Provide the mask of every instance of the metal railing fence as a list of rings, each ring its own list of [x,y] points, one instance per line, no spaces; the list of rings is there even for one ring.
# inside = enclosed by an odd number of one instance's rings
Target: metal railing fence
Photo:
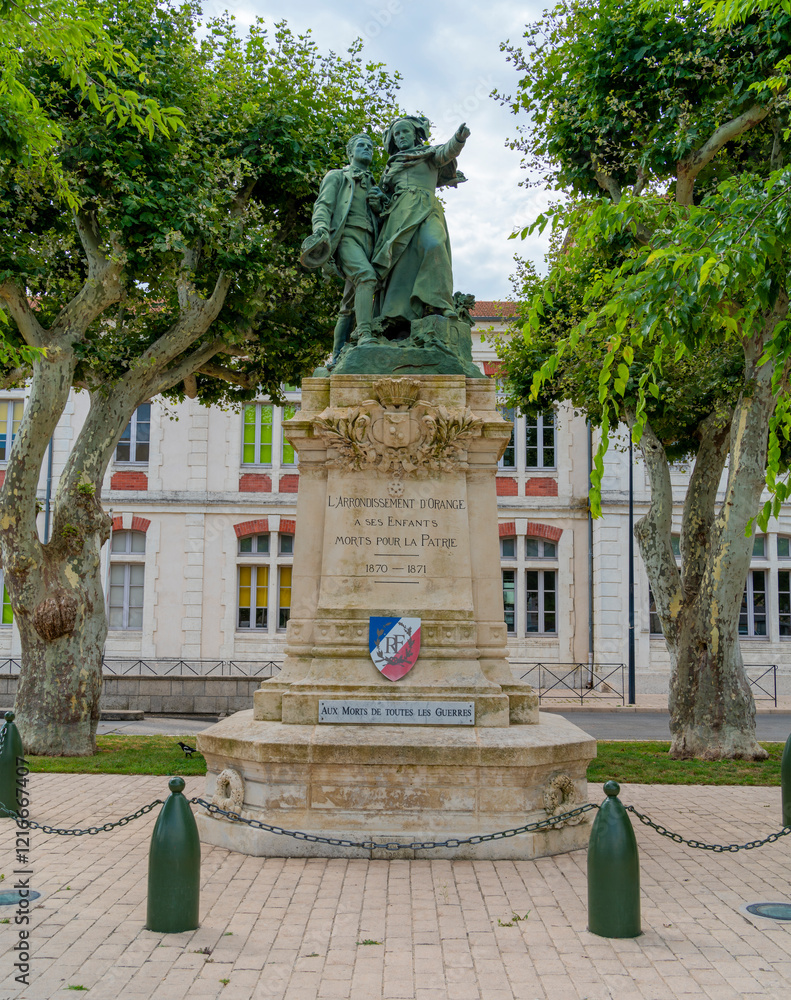
[[[282,661],[272,660],[232,660],[189,658],[141,658],[105,657],[102,662],[104,676],[114,677],[127,676],[155,676],[238,677],[271,677],[280,672]],[[18,676],[20,668],[20,658],[7,658],[0,661],[0,675]]]
[[[595,663],[592,668],[588,663],[533,663],[519,678],[530,683],[538,693],[539,703],[547,699],[577,701],[581,704],[595,702],[619,702],[625,705],[625,677],[626,665],[622,663]],[[777,664],[745,664],[745,670],[755,701],[770,701],[777,707]],[[518,668],[527,665],[527,661],[511,661],[511,665]]]
[[[534,663],[519,678],[530,683],[537,692],[540,702],[548,698],[578,701],[582,703],[596,701],[625,703],[625,689],[624,685],[625,667],[624,663],[594,663],[592,667],[588,663],[570,662]],[[512,667],[523,667],[526,662],[511,660]]]

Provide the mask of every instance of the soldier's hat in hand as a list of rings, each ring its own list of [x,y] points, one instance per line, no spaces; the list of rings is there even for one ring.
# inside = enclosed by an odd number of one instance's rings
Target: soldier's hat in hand
[[[300,260],[302,264],[306,269],[311,270],[317,269],[323,265],[328,261],[331,254],[331,244],[329,239],[324,233],[315,233],[306,238],[301,245],[301,251]]]

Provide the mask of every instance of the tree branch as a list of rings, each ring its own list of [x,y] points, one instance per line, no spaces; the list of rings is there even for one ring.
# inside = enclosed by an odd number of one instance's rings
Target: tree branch
[[[699,591],[710,553],[711,530],[715,519],[717,494],[722,473],[728,454],[732,411],[724,412],[715,411],[705,418],[698,430],[700,444],[695,460],[695,465],[687,486],[681,532],[682,584],[685,596],[690,596]]]
[[[75,218],[75,224],[83,247],[88,268],[88,276],[82,288],[58,315],[50,331],[55,337],[66,333],[70,344],[81,339],[90,324],[110,306],[121,298],[124,288],[121,276],[125,260],[120,246],[114,245],[115,257],[108,257],[103,250],[92,222],[84,213],[78,213]]]
[[[773,106],[766,107],[756,104],[742,114],[723,125],[697,150],[678,162],[677,167],[676,202],[680,205],[692,205],[695,180],[701,169],[708,164],[725,144],[766,119]]]
[[[658,612],[666,636],[669,640],[677,629],[676,621],[681,605],[681,581],[671,543],[673,499],[669,467],[664,447],[647,421],[639,446],[648,471],[651,487],[651,501],[648,513],[635,524],[634,531],[646,569]],[[626,412],[627,420],[630,430],[634,423],[634,413]]]
[[[621,201],[622,193],[620,187],[614,178],[597,169],[594,168],[594,176],[599,186],[610,195],[614,203],[617,204]]]
[[[136,367],[143,369],[154,367],[160,373],[163,367],[176,359],[207,331],[218,315],[223,305],[233,279],[224,272],[220,272],[211,296],[206,300],[195,291],[190,297],[190,303],[169,330],[164,334],[142,354]],[[217,353],[219,347],[213,352]]]
[[[46,345],[46,333],[39,323],[30,305],[26,295],[14,282],[6,281],[0,285],[0,297],[6,304],[8,310],[15,322],[22,337],[29,346],[40,348]]]
[[[31,371],[26,368],[19,367],[9,372],[0,378],[0,390],[18,387],[22,383],[26,382],[31,376]]]
[[[222,346],[222,341],[217,339],[179,359],[177,363],[154,376],[147,384],[148,395],[153,396],[165,391],[181,382],[207,364],[220,350]]]
[[[614,204],[618,204],[622,197],[622,190],[614,178],[599,170],[595,170],[595,178],[600,187],[610,195]],[[644,245],[650,245],[652,233],[642,224],[638,222],[636,235],[639,242]],[[639,196],[647,182],[647,178],[640,172],[633,193]]]
[[[255,389],[258,384],[258,379],[240,372],[236,372],[224,366],[210,362],[202,365],[198,370],[199,372],[243,387],[249,389]]]
[[[773,116],[772,121],[773,141],[773,145],[770,157],[770,172],[779,169],[783,166],[782,135],[783,128],[777,116]]]
[[[633,196],[640,196],[648,183],[649,178],[642,167],[638,167],[636,182],[632,190]]]

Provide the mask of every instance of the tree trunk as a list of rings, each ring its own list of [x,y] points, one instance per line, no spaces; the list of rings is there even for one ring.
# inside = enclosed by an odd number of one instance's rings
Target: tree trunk
[[[17,616],[23,651],[23,664],[16,697],[15,710],[26,752],[41,755],[87,756],[96,752],[95,740],[102,683],[102,657],[107,630],[99,560],[102,539],[96,530],[79,543],[79,551],[44,559],[45,596],[32,615]],[[59,530],[63,531],[71,523],[63,522]],[[60,549],[59,539],[53,539],[54,544]]]
[[[701,442],[687,489],[681,533],[681,573],[671,547],[673,498],[667,457],[649,424],[640,445],[651,480],[651,506],[647,515],[635,525],[635,532],[652,589],[671,660],[669,703],[672,740],[670,757],[678,758],[763,760],[768,754],[755,740],[755,704],[744,670],[738,636],[739,613],[753,545],[752,534],[745,536],[746,525],[756,512],[764,480],[765,445],[762,453],[753,423],[762,416],[754,411],[755,397],[740,401],[732,420],[729,414],[713,414],[701,424]],[[729,449],[731,458],[727,496],[717,513],[717,490]],[[749,461],[744,461],[745,437],[752,441]]]
[[[704,592],[681,612],[682,623],[677,638],[667,641],[672,664],[669,703],[672,740],[669,756],[679,759],[695,758],[707,760],[732,759],[763,760],[768,754],[755,739],[755,704],[745,672],[736,627],[744,584],[738,580],[732,580],[711,592]],[[724,604],[722,616],[716,611]]]

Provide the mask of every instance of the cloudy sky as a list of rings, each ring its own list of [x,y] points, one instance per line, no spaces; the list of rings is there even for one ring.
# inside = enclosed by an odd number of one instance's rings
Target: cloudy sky
[[[365,39],[364,56],[404,75],[399,101],[407,111],[424,113],[436,127],[431,141],[445,142],[463,120],[472,131],[459,163],[469,182],[444,196],[454,258],[454,288],[473,294],[481,301],[508,297],[516,252],[544,271],[545,239],[535,238],[524,242],[507,240],[513,229],[529,224],[547,203],[548,193],[540,188],[523,189],[519,153],[505,148],[506,139],[515,135],[516,117],[488,96],[493,89],[511,94],[518,77],[499,49],[500,42],[520,39],[526,23],[539,18],[546,4],[539,0],[527,0],[519,4],[497,0],[242,0],[206,0],[203,7],[207,15],[230,9],[242,28],[261,16],[270,23],[284,19],[300,34],[310,28],[320,49],[343,52],[356,36]]]

